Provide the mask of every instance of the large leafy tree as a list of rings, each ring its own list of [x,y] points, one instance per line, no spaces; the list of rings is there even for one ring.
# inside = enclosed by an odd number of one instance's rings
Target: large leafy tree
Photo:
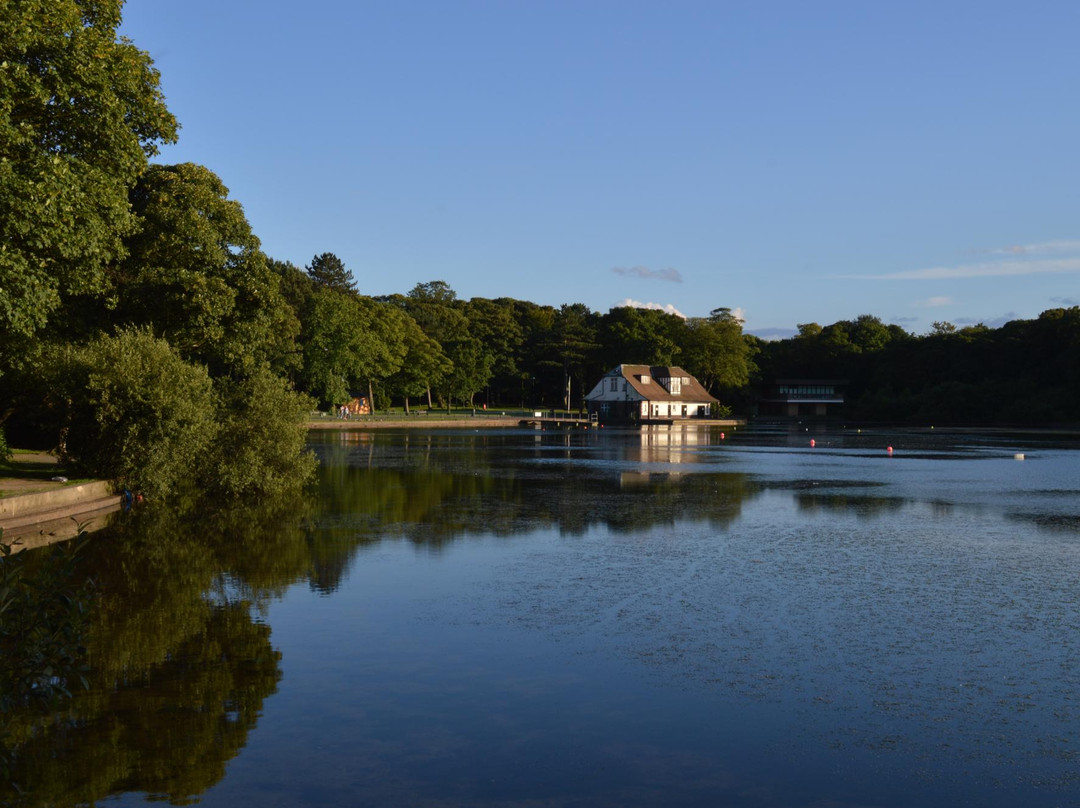
[[[364,383],[369,384],[387,378],[399,370],[407,350],[405,343],[405,316],[389,304],[353,295],[345,295],[325,287],[314,290],[303,318],[302,342],[304,358],[302,378],[304,388],[323,405],[340,404],[348,398],[350,391]]]
[[[655,365],[676,365],[682,360],[681,354],[686,332],[685,320],[680,316],[659,310],[622,306],[611,309],[602,319],[602,338],[606,360],[605,364],[610,367],[620,363],[635,363]]]
[[[131,323],[150,325],[186,357],[206,364],[213,375],[250,375],[256,368],[268,365],[282,370],[294,357],[293,346],[300,324],[282,294],[281,277],[269,267],[239,203],[228,198],[228,190],[217,175],[207,168],[193,164],[150,167],[131,193],[132,204],[142,221],[141,231],[130,239],[130,253],[118,274],[119,308],[114,316]]]
[[[687,340],[684,350],[684,367],[699,379],[706,389],[715,394],[720,388],[729,391],[744,387],[749,381],[752,368],[751,349],[742,332],[742,322],[727,308],[718,308],[713,310],[708,318],[692,318],[687,324]]]
[[[123,238],[134,231],[136,222],[129,205],[128,192],[162,142],[175,141],[177,124],[165,105],[151,57],[117,34],[123,0],[11,0],[0,5],[0,245],[0,370],[22,351],[22,343],[42,328],[67,294],[99,294],[107,289],[107,268],[124,254]]]
[[[449,370],[450,364],[439,343],[425,334],[411,317],[402,312],[404,320],[403,341],[405,352],[399,369],[384,380],[390,394],[398,394],[402,396],[406,413],[409,413],[409,397],[424,394],[433,385],[441,384]]]

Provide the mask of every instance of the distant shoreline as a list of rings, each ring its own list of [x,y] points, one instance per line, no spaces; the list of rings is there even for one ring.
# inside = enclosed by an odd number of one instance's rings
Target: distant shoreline
[[[373,419],[369,420],[364,416],[352,419],[327,418],[307,421],[310,430],[376,429],[404,428],[402,429],[516,427],[534,419],[524,415],[504,416],[485,415],[450,417],[431,416],[426,414],[397,418]],[[717,420],[690,419],[675,422],[675,426],[700,426],[737,427],[746,425],[744,420],[733,419]],[[579,426],[585,428],[598,426],[584,419],[562,418],[550,419],[566,427]],[[625,423],[611,426],[627,426]]]
[[[308,420],[308,428],[314,430],[350,429],[423,428],[438,428],[514,427],[519,425],[522,419],[517,416],[464,416],[452,418],[422,415],[399,418],[372,419],[362,416],[356,418],[342,419],[328,417],[322,420]]]

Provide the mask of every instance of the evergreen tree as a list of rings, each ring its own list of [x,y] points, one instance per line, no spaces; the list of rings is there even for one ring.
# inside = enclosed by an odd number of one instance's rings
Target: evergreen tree
[[[306,271],[316,287],[329,289],[344,293],[356,293],[355,283],[351,273],[345,266],[344,262],[332,252],[326,252],[319,255],[314,256]]]

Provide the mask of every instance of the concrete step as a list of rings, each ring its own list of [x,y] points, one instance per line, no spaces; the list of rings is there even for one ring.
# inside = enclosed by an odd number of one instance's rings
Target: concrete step
[[[93,481],[85,483],[70,485],[57,484],[55,489],[0,498],[0,524],[31,514],[46,512],[69,506],[93,501],[113,495],[113,484],[107,481]]]
[[[62,515],[66,509],[43,514],[41,519],[12,527],[5,526],[0,541],[11,546],[13,552],[40,547],[74,538],[81,531],[91,533],[106,527],[121,509],[119,496],[99,501],[101,507],[95,507],[94,503],[79,509],[77,513]]]

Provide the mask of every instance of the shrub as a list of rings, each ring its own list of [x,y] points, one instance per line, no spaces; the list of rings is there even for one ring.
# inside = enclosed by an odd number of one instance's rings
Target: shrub
[[[121,485],[153,495],[165,495],[181,483],[194,477],[218,432],[213,384],[204,368],[185,362],[168,343],[153,336],[147,328],[135,328],[99,338],[84,347],[67,349],[58,355],[56,363],[65,421],[61,429],[60,451],[81,473],[115,480]]]
[[[227,495],[278,494],[304,484],[310,479],[315,467],[314,455],[304,451],[307,431],[306,419],[315,402],[291,390],[286,381],[265,369],[254,371],[249,378],[238,381],[227,378],[217,379],[219,414],[221,427],[211,453],[211,461],[204,466],[203,486]]]

